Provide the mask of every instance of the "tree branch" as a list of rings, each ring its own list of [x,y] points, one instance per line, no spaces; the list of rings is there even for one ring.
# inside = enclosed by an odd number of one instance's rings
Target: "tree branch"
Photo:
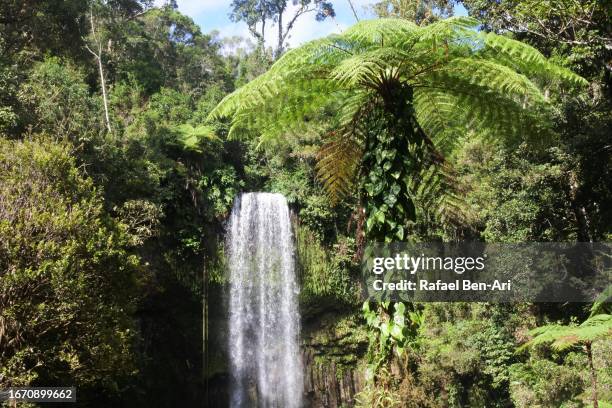
[[[360,20],[357,14],[353,4],[351,0],[347,0],[354,16],[356,21],[359,22]]]
[[[293,27],[297,19],[301,16],[315,10],[314,8],[310,8],[304,5],[302,5],[298,10],[293,17],[289,22],[287,25],[287,27],[282,36],[282,43],[284,44],[285,41],[289,33]]]

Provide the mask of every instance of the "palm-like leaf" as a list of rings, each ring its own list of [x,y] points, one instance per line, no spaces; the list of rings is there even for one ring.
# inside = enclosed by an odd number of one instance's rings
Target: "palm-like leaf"
[[[269,71],[225,98],[211,113],[211,119],[226,116],[232,117],[231,135],[247,130],[259,134],[263,141],[277,139],[290,132],[313,130],[327,135],[329,141],[321,148],[318,174],[332,196],[337,197],[348,191],[359,170],[360,155],[364,150],[369,115],[372,109],[385,109],[395,87],[410,87],[414,116],[426,139],[424,166],[414,176],[411,194],[415,202],[421,201],[438,206],[438,212],[458,207],[453,204],[452,172],[441,158],[452,152],[460,135],[465,134],[467,129],[497,137],[519,136],[529,127],[538,125],[534,112],[546,101],[540,88],[561,81],[579,85],[586,83],[582,78],[549,62],[536,50],[529,46],[502,36],[478,32],[476,20],[462,17],[446,19],[424,27],[399,19],[380,19],[359,22],[341,34],[310,42],[285,54]],[[426,173],[431,179],[430,187],[424,188],[418,181]],[[441,196],[448,196],[448,200],[432,200]]]
[[[179,141],[184,149],[200,153],[202,153],[201,144],[201,140],[215,140],[217,137],[211,127],[205,126],[200,126],[194,127],[188,124],[185,124],[174,127],[174,130],[177,132]]]
[[[552,348],[558,351],[562,351],[579,344],[590,343],[603,338],[612,336],[612,315],[606,314],[599,314],[591,317],[578,326],[550,325],[539,327],[530,331],[530,333],[534,338],[521,347],[524,348],[531,347],[542,344],[551,344]]]
[[[609,285],[595,300],[593,304],[590,309],[590,316],[592,317],[601,314],[608,314],[612,313],[612,285]]]

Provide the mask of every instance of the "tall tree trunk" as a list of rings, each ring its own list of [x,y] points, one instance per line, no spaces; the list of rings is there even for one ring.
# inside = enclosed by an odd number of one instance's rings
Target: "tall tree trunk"
[[[278,16],[278,40],[277,49],[275,53],[275,59],[277,59],[282,55],[283,49],[284,36],[283,35],[283,14],[284,10],[280,10]]]
[[[576,220],[578,231],[578,242],[592,242],[592,238],[590,232],[589,220],[585,207],[579,204],[578,195],[578,188],[579,188],[576,171],[569,171],[569,201]]]
[[[593,363],[592,350],[592,342],[587,342],[585,346],[587,354],[588,362],[591,376],[592,390],[593,408],[599,408],[598,402],[597,387],[597,383],[596,374]]]
[[[260,46],[263,51],[265,48],[265,35],[266,23],[265,16],[262,16],[262,26],[261,31]]]
[[[352,11],[354,17],[357,22],[359,22],[360,21],[353,4],[351,0],[347,0]]]
[[[90,47],[86,46],[87,50],[92,54],[97,61],[101,84],[101,88],[102,92],[106,126],[109,133],[112,133],[112,130],[110,122],[108,102],[102,59],[102,41],[97,37],[94,20],[93,13],[93,9],[90,13],[91,32],[94,39],[96,43],[97,48],[97,52],[94,52]]]
[[[106,91],[106,87],[104,74],[102,62],[102,47],[100,43],[98,58],[97,57],[101,84],[105,114],[105,119],[108,132],[111,133],[112,131],[111,127],[109,114],[108,99]]]

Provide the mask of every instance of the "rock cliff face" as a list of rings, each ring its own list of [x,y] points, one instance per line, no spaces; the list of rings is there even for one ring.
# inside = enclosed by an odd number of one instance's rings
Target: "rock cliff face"
[[[304,355],[304,362],[306,371],[305,376],[305,390],[307,406],[313,408],[337,408],[352,407],[354,404],[354,396],[363,386],[363,375],[358,369],[338,369],[334,363],[324,364],[315,362],[312,351],[306,351]]]
[[[305,399],[306,407],[317,408],[341,408],[354,406],[354,397],[365,385],[365,370],[364,357],[367,347],[367,336],[359,322],[358,316],[351,314],[327,313],[323,315],[314,317],[304,324],[302,352],[304,367]]]

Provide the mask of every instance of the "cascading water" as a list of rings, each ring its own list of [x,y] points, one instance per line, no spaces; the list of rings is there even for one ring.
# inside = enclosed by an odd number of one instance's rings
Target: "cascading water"
[[[302,366],[298,343],[299,339],[298,285],[296,280],[294,260],[294,248],[288,206],[285,198],[281,194],[263,193],[246,193],[237,198],[232,211],[228,236],[230,284],[229,313],[229,347],[232,381],[231,408],[298,408],[302,406],[303,379]]]

